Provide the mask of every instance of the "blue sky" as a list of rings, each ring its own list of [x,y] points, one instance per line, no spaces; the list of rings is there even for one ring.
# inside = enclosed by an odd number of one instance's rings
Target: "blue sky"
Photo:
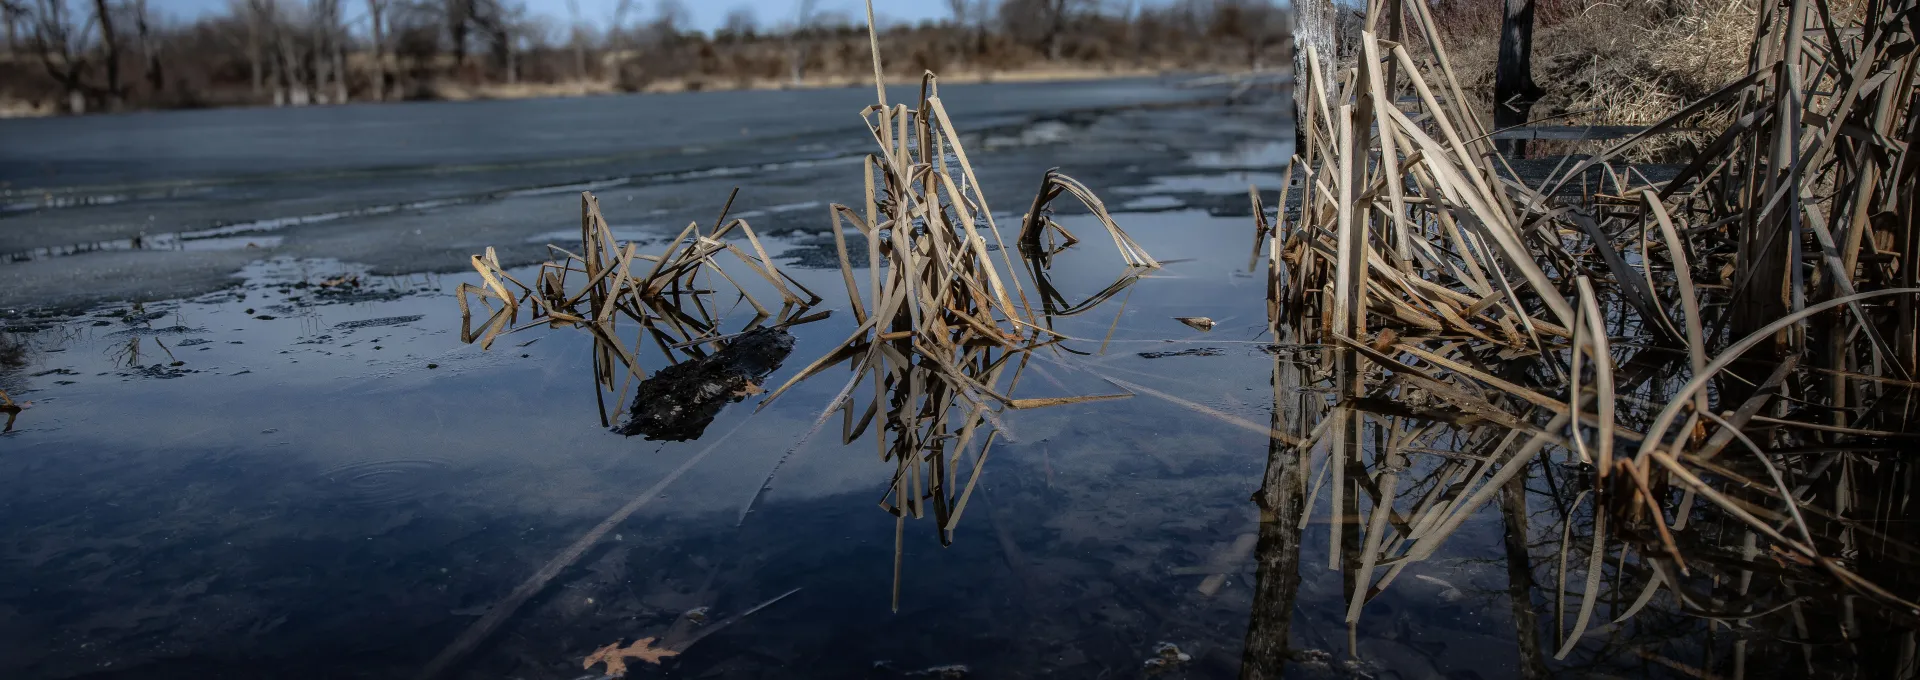
[[[792,20],[796,5],[795,0],[682,0],[696,29],[710,30],[720,25],[727,13],[736,8],[746,7],[754,12],[764,27]],[[945,0],[875,0],[875,10],[882,24],[900,21],[917,21],[948,16]],[[190,20],[211,13],[225,13],[230,0],[157,0],[149,5],[180,20]],[[608,23],[619,0],[577,0],[584,19],[599,24]],[[569,11],[566,0],[518,0],[525,3],[531,13],[547,16],[562,24],[568,19]],[[823,12],[839,12],[854,17],[864,16],[864,4],[859,0],[819,0],[817,7]],[[653,16],[654,0],[635,0],[630,12],[634,20]],[[364,0],[344,0],[343,5],[349,19],[363,16]]]

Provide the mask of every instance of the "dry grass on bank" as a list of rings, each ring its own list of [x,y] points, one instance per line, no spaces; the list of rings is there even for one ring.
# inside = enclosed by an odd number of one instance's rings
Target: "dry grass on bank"
[[[1759,5],[1753,0],[1626,0],[1615,3],[1593,3],[1584,8],[1559,5],[1537,16],[1533,48],[1533,78],[1544,94],[1531,111],[1531,118],[1551,124],[1586,125],[1649,125],[1745,74]],[[1498,13],[1459,18],[1442,26],[1461,85],[1476,96],[1481,110],[1490,110],[1498,43]],[[1635,149],[1627,160],[1659,161],[1685,157],[1709,140],[1704,132],[1666,135],[1660,142]],[[1731,108],[1713,108],[1686,122],[1685,127],[1706,130],[1724,129],[1731,121]]]

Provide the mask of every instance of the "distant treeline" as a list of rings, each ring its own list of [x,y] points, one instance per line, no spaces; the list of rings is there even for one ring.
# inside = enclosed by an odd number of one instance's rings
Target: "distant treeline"
[[[799,86],[843,83],[872,73],[863,18],[816,11],[814,0],[799,0],[791,15],[766,24],[749,9],[737,9],[713,32],[690,30],[680,0],[655,0],[645,12],[626,0],[609,16],[560,19],[531,14],[522,0],[232,0],[228,11],[185,23],[158,18],[152,0],[0,0],[6,42],[0,54],[0,105],[14,113],[76,113],[133,109],[253,105],[312,105],[354,101],[526,95],[554,93]],[[951,15],[942,21],[884,27],[880,47],[891,73],[910,76],[926,69],[988,78],[993,73],[1253,69],[1277,67],[1289,32],[1284,11],[1264,0],[1182,0],[1148,5],[1137,0],[948,0]]]

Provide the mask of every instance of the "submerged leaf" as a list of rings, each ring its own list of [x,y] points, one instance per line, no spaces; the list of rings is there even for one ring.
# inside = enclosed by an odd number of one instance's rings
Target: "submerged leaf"
[[[594,665],[603,663],[606,667],[605,677],[624,677],[627,672],[627,659],[635,659],[658,665],[667,657],[676,656],[679,652],[667,649],[651,647],[655,637],[637,639],[632,645],[623,648],[618,640],[594,652],[583,661],[583,668],[590,668]]]

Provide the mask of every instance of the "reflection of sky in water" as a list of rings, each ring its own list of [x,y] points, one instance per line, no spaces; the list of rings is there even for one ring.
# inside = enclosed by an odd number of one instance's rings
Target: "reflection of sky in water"
[[[1247,142],[1223,151],[1205,151],[1194,153],[1189,162],[1193,166],[1203,168],[1283,168],[1289,161],[1294,148],[1291,141],[1268,140]]]
[[[1118,209],[1127,210],[1153,210],[1177,208],[1185,206],[1185,202],[1175,197],[1160,195],[1151,195],[1125,201],[1118,206]]]
[[[1156,176],[1147,185],[1115,188],[1115,192],[1125,194],[1191,193],[1213,194],[1245,194],[1250,185],[1270,189],[1276,188],[1282,184],[1282,176],[1276,173],[1262,172],[1229,172],[1199,175]]]

